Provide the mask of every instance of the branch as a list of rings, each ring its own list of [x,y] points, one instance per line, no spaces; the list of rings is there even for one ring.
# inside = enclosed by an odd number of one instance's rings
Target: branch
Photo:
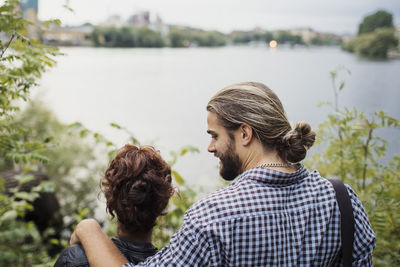
[[[0,56],[0,58],[2,58],[5,52],[9,47],[15,36],[13,33],[9,41],[4,49],[3,51],[2,49],[2,52]]]
[[[366,174],[368,163],[367,165],[368,152],[369,144],[372,138],[373,127],[372,129],[372,126],[369,130],[368,135],[368,137],[364,146],[364,161],[363,174],[362,179],[363,177],[363,183],[362,188],[365,189],[365,186]]]

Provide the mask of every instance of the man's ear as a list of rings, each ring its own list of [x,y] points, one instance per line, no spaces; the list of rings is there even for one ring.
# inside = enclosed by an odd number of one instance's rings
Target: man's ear
[[[245,146],[249,145],[253,137],[253,130],[248,124],[244,123],[239,127],[239,129],[240,139],[242,143],[243,146]]]

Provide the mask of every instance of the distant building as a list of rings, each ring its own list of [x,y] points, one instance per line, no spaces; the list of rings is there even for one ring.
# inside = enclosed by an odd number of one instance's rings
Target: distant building
[[[42,31],[42,39],[44,43],[52,45],[71,46],[88,46],[92,45],[90,36],[93,30],[94,26],[88,23],[80,26],[70,26],[62,27],[57,25],[53,25],[47,29]]]
[[[39,36],[39,22],[37,14],[38,14],[38,0],[21,0],[20,3],[22,15],[24,19],[32,23],[32,24],[27,26],[28,34],[31,37],[38,38]]]
[[[102,27],[120,27],[124,26],[141,27],[147,27],[155,31],[160,32],[164,37],[167,33],[168,35],[169,27],[164,24],[161,18],[158,14],[151,13],[150,11],[141,11],[132,15],[124,22],[119,15],[113,15],[107,18],[107,20],[97,26]]]
[[[328,33],[315,32],[315,31],[310,28],[305,28],[303,29],[292,29],[288,31],[290,33],[294,35],[298,35],[302,37],[303,41],[307,44],[316,44],[335,45],[340,44],[343,40],[342,36],[334,34]]]
[[[128,19],[127,24],[129,25],[141,27],[148,27],[150,24],[150,12],[148,11],[142,11],[133,15]]]
[[[295,29],[289,30],[290,33],[294,35],[300,35],[305,43],[309,44],[310,43],[311,43],[312,38],[313,38],[317,37],[317,33],[312,30],[313,29],[307,28],[303,28],[305,29]]]
[[[105,22],[102,23],[98,26],[107,27],[120,27],[124,25],[125,24],[120,15],[112,15],[108,17]]]
[[[38,0],[22,0],[20,1],[21,5],[21,10],[24,14],[25,13],[28,11],[32,11],[32,10],[36,11],[36,15],[38,11]]]
[[[156,14],[154,22],[153,20],[150,21],[150,25],[149,26],[152,30],[160,32],[163,36],[165,36],[167,35],[169,31],[169,27],[163,23],[163,22],[160,16]]]

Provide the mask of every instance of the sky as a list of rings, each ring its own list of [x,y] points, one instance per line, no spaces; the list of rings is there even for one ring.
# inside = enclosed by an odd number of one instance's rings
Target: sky
[[[217,30],[227,33],[233,30],[249,30],[259,27],[268,30],[299,28],[311,28],[317,31],[341,34],[355,34],[363,17],[372,13],[379,9],[384,9],[393,14],[395,26],[400,24],[400,0],[337,0],[333,1],[321,0],[202,0],[69,0],[69,5],[74,10],[73,14],[62,7],[68,0],[39,0],[39,19],[61,18],[63,25],[78,25],[88,22],[95,24],[105,21],[109,16],[117,14],[126,19],[131,15],[139,11],[147,10],[160,16],[164,23],[191,26],[211,30]]]

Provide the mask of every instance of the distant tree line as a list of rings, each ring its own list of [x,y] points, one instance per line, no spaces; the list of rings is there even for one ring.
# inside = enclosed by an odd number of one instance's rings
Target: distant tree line
[[[193,47],[215,47],[224,46],[228,44],[239,45],[254,43],[262,43],[266,44],[275,39],[279,44],[300,45],[337,45],[341,44],[341,40],[336,39],[329,35],[318,35],[306,43],[300,34],[294,34],[289,31],[280,30],[275,32],[261,31],[236,31],[226,34],[216,31],[209,31],[185,27],[180,27],[172,26],[167,34],[164,36],[159,32],[153,30],[147,27],[134,27],[125,26],[121,27],[96,27],[92,33],[91,38],[95,46],[112,47]]]
[[[399,43],[398,37],[396,37],[395,30],[393,23],[393,16],[388,11],[380,10],[372,14],[365,17],[359,26],[358,35],[349,41],[343,44],[342,49],[356,54],[360,56],[371,58],[387,58],[388,52],[391,49],[396,49]]]
[[[91,38],[95,46],[116,47],[161,47],[165,46],[165,41],[161,34],[146,27],[135,28],[126,26],[118,28],[112,27],[102,28],[98,27],[94,29],[91,35]]]
[[[227,38],[224,34],[217,31],[209,31],[187,28],[175,27],[171,27],[169,32],[166,38],[166,42],[169,46],[174,47],[201,46],[199,47],[212,47],[225,46],[227,43]]]
[[[264,42],[268,43],[273,40],[274,40],[274,36],[273,33],[269,32],[265,32],[247,31],[233,31],[230,35],[229,37],[233,44],[244,44],[252,42]]]

